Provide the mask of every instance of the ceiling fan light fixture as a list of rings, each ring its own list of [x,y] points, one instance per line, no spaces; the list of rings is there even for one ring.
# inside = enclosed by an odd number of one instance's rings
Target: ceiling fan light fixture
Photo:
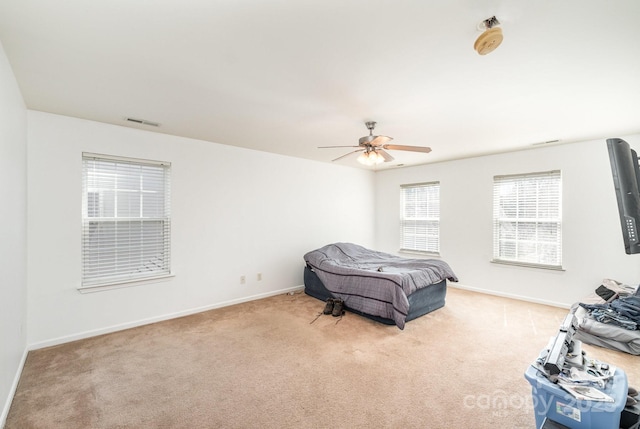
[[[364,152],[358,156],[357,161],[362,164],[369,166],[375,165],[384,162],[384,157],[375,151],[371,151],[367,152]]]
[[[381,135],[373,135],[373,130],[375,127],[376,122],[368,121],[365,124],[369,130],[369,135],[360,138],[358,146],[321,146],[318,148],[340,148],[345,147],[358,149],[331,160],[331,162],[340,160],[352,154],[360,153],[356,160],[363,165],[371,166],[385,162],[390,162],[395,159],[385,150],[395,150],[427,153],[431,152],[431,148],[427,147],[402,145],[388,144],[394,138]]]

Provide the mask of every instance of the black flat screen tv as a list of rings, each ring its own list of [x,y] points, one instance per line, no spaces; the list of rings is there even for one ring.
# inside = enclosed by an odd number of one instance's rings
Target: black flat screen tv
[[[638,157],[636,151],[632,149],[626,141],[618,138],[611,138],[606,140],[607,144],[613,179],[617,200],[618,209],[624,243],[625,251],[628,254],[635,254],[640,253],[640,243],[637,229],[640,224],[640,170],[638,164]]]

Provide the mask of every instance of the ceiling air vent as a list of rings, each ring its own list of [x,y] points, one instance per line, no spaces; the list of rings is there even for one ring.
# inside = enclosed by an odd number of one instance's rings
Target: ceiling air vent
[[[161,125],[158,123],[149,121],[141,119],[132,118],[126,117],[125,120],[131,122],[143,125],[146,125],[155,127],[159,127]]]
[[[556,143],[560,142],[559,138],[554,140],[551,140],[539,142],[533,143],[530,145],[535,146],[544,145]]]

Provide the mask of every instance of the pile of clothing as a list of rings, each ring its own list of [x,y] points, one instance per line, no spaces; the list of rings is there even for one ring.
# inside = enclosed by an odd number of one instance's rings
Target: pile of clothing
[[[603,283],[595,292],[606,302],[603,304],[592,304],[580,303],[580,306],[586,309],[589,313],[589,315],[599,322],[614,325],[632,331],[640,329],[640,288],[636,289],[634,294],[628,293],[618,287],[608,287]]]

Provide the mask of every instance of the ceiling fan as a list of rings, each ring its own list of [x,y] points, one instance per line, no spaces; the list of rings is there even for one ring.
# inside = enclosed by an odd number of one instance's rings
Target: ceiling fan
[[[331,161],[336,161],[358,152],[363,152],[357,159],[360,163],[367,165],[372,165],[395,160],[386,150],[394,150],[409,151],[427,153],[431,152],[431,148],[427,147],[387,144],[393,138],[386,136],[379,136],[373,135],[373,131],[377,122],[369,121],[364,123],[369,130],[369,135],[360,138],[358,146],[324,146],[318,148],[338,148],[347,147],[358,148],[357,150],[348,153],[337,158]]]

